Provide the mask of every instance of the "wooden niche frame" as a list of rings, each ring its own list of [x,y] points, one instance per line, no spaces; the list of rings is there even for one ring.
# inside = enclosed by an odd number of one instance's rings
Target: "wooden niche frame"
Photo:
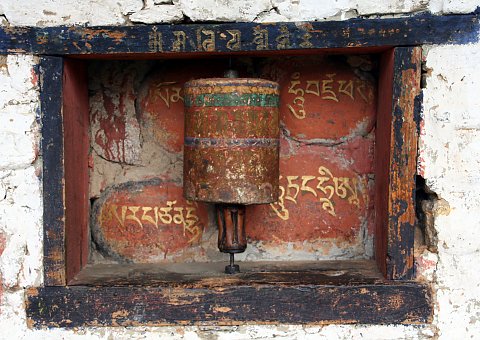
[[[354,19],[345,21],[263,24],[247,23],[100,27],[0,28],[0,54],[19,53],[41,55],[39,64],[42,136],[44,215],[44,287],[28,288],[26,310],[29,324],[34,327],[72,327],[94,325],[157,325],[273,323],[306,324],[339,323],[410,324],[432,322],[432,292],[427,284],[415,281],[413,256],[415,216],[414,198],[420,103],[421,44],[464,43],[477,41],[478,14],[445,16],[424,15],[391,19]],[[330,270],[337,265],[346,271],[345,275],[334,277],[326,275],[324,271],[310,272],[304,280],[270,281],[261,274],[252,280],[181,282],[165,284],[148,277],[84,281],[80,284],[75,279],[86,268],[89,238],[88,223],[89,206],[88,193],[88,139],[89,117],[85,58],[168,58],[219,55],[270,55],[279,53],[302,54],[329,53],[380,53],[379,96],[376,129],[375,169],[376,181],[375,208],[376,212],[375,261],[328,263]]]

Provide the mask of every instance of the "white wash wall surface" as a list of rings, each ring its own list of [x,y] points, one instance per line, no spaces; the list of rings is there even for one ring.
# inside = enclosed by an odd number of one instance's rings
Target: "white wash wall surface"
[[[438,255],[425,250],[416,260],[418,275],[433,285],[435,304],[435,317],[432,325],[334,325],[316,326],[284,325],[225,327],[164,327],[52,329],[35,330],[27,327],[25,312],[25,288],[42,285],[42,203],[39,109],[39,90],[36,72],[38,57],[19,55],[0,56],[0,327],[0,339],[156,339],[161,338],[184,339],[266,339],[275,337],[285,339],[428,339],[432,338],[451,339],[480,338],[480,274],[478,262],[480,257],[480,66],[480,43],[467,45],[423,46],[427,70],[426,87],[423,91],[423,114],[418,169],[430,188],[437,193],[440,199],[436,212],[435,227],[438,233]],[[95,25],[127,25],[137,23],[179,22],[188,19],[195,21],[259,21],[340,20],[358,16],[405,15],[421,11],[429,11],[438,15],[449,13],[470,13],[480,6],[480,1],[460,0],[404,0],[400,1],[344,0],[273,0],[269,1],[235,0],[1,0],[0,5],[0,24],[16,26],[49,26],[78,24]]]

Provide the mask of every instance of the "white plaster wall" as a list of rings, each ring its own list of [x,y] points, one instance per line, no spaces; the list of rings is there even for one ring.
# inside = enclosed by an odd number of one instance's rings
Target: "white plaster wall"
[[[40,134],[38,122],[38,87],[35,70],[38,59],[32,56],[16,56],[0,57],[0,239],[6,238],[6,246],[0,258],[0,272],[3,294],[0,298],[0,339],[156,339],[160,338],[187,339],[262,339],[273,338],[294,339],[427,339],[431,338],[452,339],[480,338],[480,276],[478,266],[480,247],[480,66],[480,43],[460,46],[425,46],[424,51],[429,74],[424,92],[424,125],[422,131],[418,169],[432,189],[441,197],[436,213],[435,227],[439,233],[438,255],[425,251],[417,258],[418,274],[433,284],[435,295],[435,319],[432,325],[407,326],[332,325],[313,327],[281,325],[273,326],[128,328],[105,328],[33,330],[27,328],[25,317],[24,287],[41,285],[42,236],[41,159],[38,155]],[[274,0],[268,1],[206,0],[1,0],[0,5],[0,24],[48,26],[70,24],[107,25],[181,21],[186,17],[198,21],[261,21],[346,19],[360,15],[402,14],[426,10],[437,14],[470,12],[480,5],[479,1],[459,0],[394,0],[383,1],[359,0]]]
[[[435,289],[437,301],[435,320],[439,328],[438,333],[445,339],[462,339],[480,337],[480,273],[477,269],[480,251],[480,70],[477,66],[480,62],[480,44],[460,46],[438,46],[430,48],[426,55],[427,65],[431,69],[424,95],[424,127],[422,136],[419,168],[427,180],[427,184],[447,202],[450,207],[439,214],[435,222],[435,227],[439,234],[439,259],[435,273]]]

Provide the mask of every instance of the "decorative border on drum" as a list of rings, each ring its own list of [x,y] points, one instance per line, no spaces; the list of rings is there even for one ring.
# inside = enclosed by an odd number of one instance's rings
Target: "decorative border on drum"
[[[199,106],[204,107],[220,107],[245,106],[268,107],[279,107],[279,98],[278,94],[255,94],[217,93],[214,94],[210,93],[196,94],[195,96],[185,95],[185,107]]]

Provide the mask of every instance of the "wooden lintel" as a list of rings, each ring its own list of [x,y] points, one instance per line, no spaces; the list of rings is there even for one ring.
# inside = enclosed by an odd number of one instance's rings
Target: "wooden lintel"
[[[150,54],[157,57],[197,53],[204,54],[250,52],[289,51],[346,48],[358,48],[388,46],[407,46],[427,44],[464,44],[478,41],[479,13],[440,16],[428,14],[396,18],[370,19],[357,18],[343,21],[267,23],[180,24],[88,27],[83,26],[33,27],[0,27],[0,54],[19,53],[46,55],[119,55]]]

